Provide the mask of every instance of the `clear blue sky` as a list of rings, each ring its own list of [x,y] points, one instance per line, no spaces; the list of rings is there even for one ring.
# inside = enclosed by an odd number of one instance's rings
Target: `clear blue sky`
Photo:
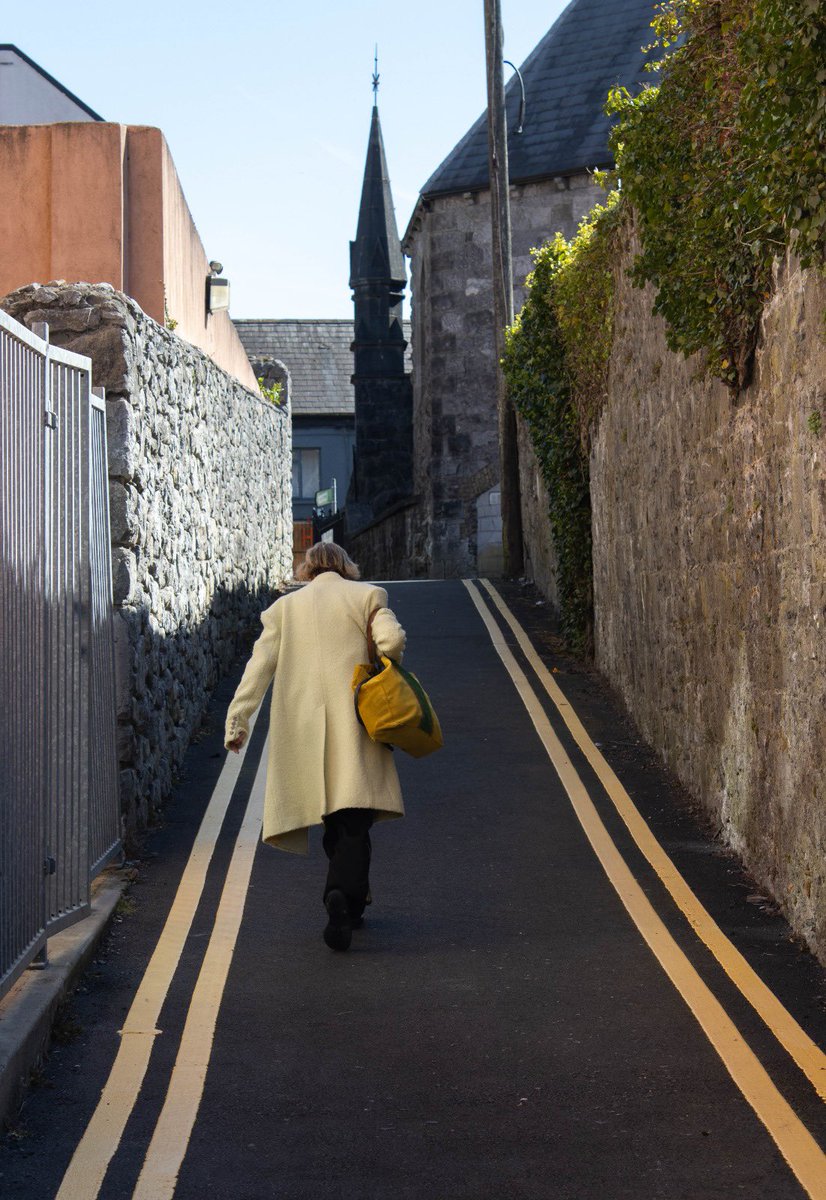
[[[420,0],[406,5],[370,0],[204,0],[142,0],[138,3],[86,0],[81,6],[45,0],[7,7],[0,28],[0,40],[15,44],[107,120],[158,126],[164,131],[208,256],[221,260],[232,287],[233,317],[352,317],[348,280],[350,239],[354,237],[372,102],[371,79],[374,42],[379,44],[379,105],[400,234],[404,231],[420,187],[485,107],[483,0]],[[565,0],[502,0],[506,57],[520,65],[566,5]]]

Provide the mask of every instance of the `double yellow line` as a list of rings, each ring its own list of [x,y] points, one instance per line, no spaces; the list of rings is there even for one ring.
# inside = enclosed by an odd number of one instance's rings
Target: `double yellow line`
[[[95,1200],[139,1096],[156,1036],[162,1032],[156,1026],[200,901],[209,866],[250,741],[257,713],[250,722],[250,734],[240,755],[228,754],[195,840],[164,927],[123,1026],[119,1050],[97,1106],[63,1178],[56,1200]],[[265,744],[242,825],[237,837],[206,954],[199,973],[165,1101],[133,1197],[137,1200],[171,1200],[200,1104],[221,1000],[241,921],[254,856],[260,837],[267,748]]]
[[[766,1128],[800,1184],[812,1200],[826,1200],[826,1156],[781,1093],[720,1004],[662,922],[612,841],[585,787],[555,733],[538,697],[506,642],[501,629],[473,583],[463,581],[526,708],[595,853],[635,925],[702,1028],[736,1085]],[[661,848],[618,779],[585,730],[571,706],[496,589],[486,579],[481,582],[512,632],[525,656],[639,847],[692,927],[822,1098],[826,1098],[826,1056],[803,1030],[725,936]]]

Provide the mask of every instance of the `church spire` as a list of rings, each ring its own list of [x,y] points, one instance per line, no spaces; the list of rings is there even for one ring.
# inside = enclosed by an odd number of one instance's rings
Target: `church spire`
[[[377,104],[373,108],[356,238],[351,244],[351,269],[350,286],[356,288],[361,284],[378,281],[404,286],[406,282],[406,274],[396,222]],[[377,69],[374,73],[374,94],[378,85]]]
[[[402,309],[406,270],[397,229],[377,105],[378,65],[375,61],[373,77],[374,100],[356,237],[350,244],[351,262],[350,282],[354,304],[354,339],[351,347],[354,357],[355,440],[354,467],[346,508],[347,530],[359,529],[413,492],[413,436],[411,379],[405,368],[405,348]]]

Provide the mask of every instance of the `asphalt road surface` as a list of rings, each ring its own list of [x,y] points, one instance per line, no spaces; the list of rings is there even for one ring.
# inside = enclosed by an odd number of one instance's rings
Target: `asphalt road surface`
[[[309,858],[292,857],[259,844],[266,723],[260,716],[243,757],[224,755],[222,717],[244,664],[216,692],[206,735],[192,747],[174,798],[141,851],[138,875],[107,944],[59,1021],[52,1054],[0,1148],[0,1195],[5,1200],[165,1200],[653,1200],[795,1200],[826,1197],[826,1034],[822,973],[732,858],[713,843],[594,676],[559,656],[543,633],[543,613],[510,589],[503,609],[485,587],[450,581],[389,585],[391,604],[408,633],[406,664],[422,678],[442,719],[446,747],[422,762],[398,756],[408,816],[373,828],[372,906],[348,953],[333,953],[322,943],[324,859],[317,830]],[[528,631],[520,646],[511,611]]]

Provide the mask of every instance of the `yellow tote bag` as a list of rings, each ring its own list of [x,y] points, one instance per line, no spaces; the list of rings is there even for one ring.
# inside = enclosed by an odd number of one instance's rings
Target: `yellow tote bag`
[[[368,619],[367,636],[369,663],[355,667],[352,683],[357,718],[372,740],[400,748],[414,757],[423,757],[440,748],[443,742],[439,721],[427,694],[416,676],[385,656],[378,656],[372,636],[372,624],[377,608]]]

